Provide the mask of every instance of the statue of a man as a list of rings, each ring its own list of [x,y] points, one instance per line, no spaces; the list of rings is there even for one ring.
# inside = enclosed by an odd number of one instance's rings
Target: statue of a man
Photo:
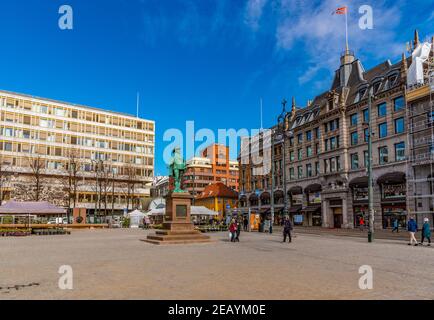
[[[180,152],[180,148],[176,147],[172,152],[172,158],[170,159],[169,168],[169,176],[173,177],[174,179],[174,188],[173,192],[178,193],[186,192],[185,191],[181,189],[181,184],[182,180],[185,170],[186,166],[184,161]]]

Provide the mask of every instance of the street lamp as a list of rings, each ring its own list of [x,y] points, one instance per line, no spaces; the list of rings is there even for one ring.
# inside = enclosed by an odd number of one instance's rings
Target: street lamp
[[[287,134],[286,129],[286,119],[287,113],[286,108],[287,100],[283,98],[282,105],[282,111],[278,118],[278,124],[276,130],[272,132],[271,141],[272,142],[271,159],[272,165],[271,163],[272,174],[271,172],[272,179],[271,202],[271,215],[270,233],[271,235],[273,226],[275,210],[274,209],[274,204],[275,174],[274,147],[275,143],[275,139],[282,140],[283,143],[282,148],[283,175],[284,202],[284,206],[283,215],[287,215],[288,210],[287,205],[286,182],[286,160],[285,162],[286,154],[286,138]]]

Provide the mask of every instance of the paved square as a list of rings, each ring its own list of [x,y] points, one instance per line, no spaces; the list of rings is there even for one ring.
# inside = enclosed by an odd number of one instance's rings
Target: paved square
[[[408,247],[405,242],[378,240],[373,244],[368,244],[365,239],[314,235],[297,235],[292,244],[282,244],[280,234],[241,233],[241,243],[230,243],[227,239],[227,233],[212,233],[213,243],[178,246],[157,246],[141,242],[148,232],[143,230],[114,229],[106,230],[75,231],[69,236],[46,236],[22,238],[0,238],[0,299],[396,299],[434,299],[434,249],[426,247]],[[359,290],[358,283],[360,276],[358,270],[361,265],[370,265],[374,272],[374,290]],[[74,290],[62,290],[58,288],[59,268],[63,265],[70,265],[73,269]],[[19,289],[7,288],[22,285]]]

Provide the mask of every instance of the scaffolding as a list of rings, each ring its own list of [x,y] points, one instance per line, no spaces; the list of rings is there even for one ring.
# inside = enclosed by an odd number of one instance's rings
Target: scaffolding
[[[411,97],[412,101],[406,98],[407,126],[407,142],[408,146],[407,165],[407,204],[408,214],[414,216],[419,226],[423,224],[424,218],[429,218],[430,222],[433,223],[434,217],[434,108],[433,104],[434,98],[434,42],[431,46],[431,52],[428,59],[423,64],[423,69],[424,79],[423,83],[411,86],[406,88],[406,97]]]

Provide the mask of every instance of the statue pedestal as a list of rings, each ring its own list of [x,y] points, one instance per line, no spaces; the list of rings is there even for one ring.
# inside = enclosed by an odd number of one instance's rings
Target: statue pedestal
[[[156,234],[147,236],[146,242],[154,244],[181,244],[198,243],[211,242],[210,237],[202,234],[201,232],[194,229],[194,225],[191,221],[191,208],[192,196],[187,192],[183,193],[171,193],[166,196],[166,211],[162,230],[156,231]]]

